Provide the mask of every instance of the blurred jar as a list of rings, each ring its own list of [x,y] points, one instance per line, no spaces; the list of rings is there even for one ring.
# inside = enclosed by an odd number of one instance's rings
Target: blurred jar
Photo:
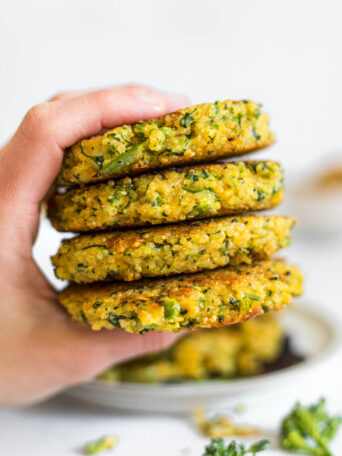
[[[333,158],[324,160],[324,163],[315,166],[304,175],[292,176],[288,190],[288,199],[289,211],[299,219],[299,228],[311,233],[320,235],[333,235],[342,234],[342,153]]]

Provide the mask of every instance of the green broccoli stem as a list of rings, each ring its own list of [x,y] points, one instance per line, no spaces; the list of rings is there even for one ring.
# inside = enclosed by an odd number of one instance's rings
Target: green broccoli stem
[[[329,449],[329,443],[335,435],[341,422],[341,417],[330,417],[325,409],[325,402],[322,398],[318,403],[310,407],[303,407],[300,403],[296,404],[294,408],[287,417],[283,419],[281,429],[280,442],[281,446],[288,450],[298,453],[317,456],[333,456]]]
[[[127,167],[133,164],[138,159],[142,152],[144,148],[144,143],[141,143],[135,146],[134,146],[129,149],[124,153],[120,155],[105,166],[99,171],[100,175],[109,173],[118,172]]]
[[[319,426],[320,420],[315,421],[315,416],[310,411],[303,408],[297,407],[295,413],[297,417],[297,425],[301,432],[305,435],[305,433],[315,440],[324,452],[317,454],[322,454],[322,456],[331,456],[331,454],[327,447],[328,447],[329,441],[323,436]]]

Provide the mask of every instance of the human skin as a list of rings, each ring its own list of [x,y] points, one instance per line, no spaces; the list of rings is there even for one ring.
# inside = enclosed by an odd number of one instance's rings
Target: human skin
[[[26,115],[12,138],[0,151],[0,307],[1,311],[0,330],[0,406],[14,406],[30,404],[43,399],[65,388],[89,379],[110,365],[168,347],[179,335],[150,333],[142,335],[129,334],[120,330],[94,332],[71,321],[63,309],[58,305],[55,291],[46,279],[32,258],[32,248],[39,226],[39,207],[50,188],[61,166],[64,149],[80,139],[97,134],[103,129],[156,117],[188,105],[186,97],[167,95],[142,86],[126,86],[89,92],[67,93],[57,95],[48,102],[33,107]]]

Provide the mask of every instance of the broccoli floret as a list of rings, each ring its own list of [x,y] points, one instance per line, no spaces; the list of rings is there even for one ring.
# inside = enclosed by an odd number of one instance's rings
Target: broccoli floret
[[[281,426],[280,443],[282,447],[293,452],[309,455],[326,456],[333,456],[329,449],[329,444],[335,435],[341,422],[341,417],[330,417],[325,408],[325,399],[320,399],[317,404],[307,407],[302,406],[300,403],[297,403],[289,415],[284,418]]]
[[[255,443],[246,449],[243,444],[239,444],[235,441],[231,441],[227,446],[222,438],[218,438],[216,439],[212,439],[210,444],[205,448],[205,452],[202,456],[243,456],[249,454],[255,456],[255,454],[265,450],[269,447],[270,443],[268,440],[261,440]]]

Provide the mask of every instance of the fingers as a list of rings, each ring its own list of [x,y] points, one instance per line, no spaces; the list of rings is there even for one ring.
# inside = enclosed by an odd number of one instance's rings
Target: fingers
[[[130,359],[167,348],[175,342],[179,335],[173,334],[161,334],[150,332],[143,335],[130,334],[118,329],[110,331],[104,330],[96,332],[87,327],[72,322],[69,316],[56,301],[56,296],[41,276],[22,272],[28,283],[9,283],[8,279],[2,285],[2,300],[5,304],[2,310],[2,319],[5,323],[1,326],[0,337],[0,345],[9,347],[0,357],[0,405],[10,405],[31,403],[49,396],[68,387],[91,379],[110,366]]]
[[[104,330],[97,332],[91,331],[89,328],[81,327],[76,324],[68,322],[70,332],[64,339],[64,347],[60,347],[65,353],[61,352],[61,362],[65,362],[68,357],[64,355],[71,350],[74,356],[72,364],[70,361],[62,367],[67,371],[66,377],[71,385],[72,384],[88,380],[97,375],[110,366],[121,363],[130,359],[167,349],[173,345],[183,334],[150,332],[143,335],[133,334],[128,333],[122,330],[116,330],[110,331]],[[69,349],[66,345],[70,345]]]
[[[146,87],[140,86],[136,86],[132,85],[130,86],[122,86],[121,89],[128,89],[133,91],[136,90],[137,92],[146,91],[152,91],[160,95],[168,97],[170,103],[173,103],[175,107],[172,110],[172,104],[170,106],[170,111],[179,109],[179,108],[188,106],[189,102],[188,98],[178,94],[163,94],[162,92],[158,92],[152,89]],[[64,92],[56,94],[48,100],[50,102],[55,101],[59,101],[69,99],[94,93],[94,91],[86,90],[80,90],[78,91]],[[107,90],[113,90],[111,89],[104,89]],[[115,88],[118,90],[121,88]]]
[[[88,93],[78,96],[66,96],[58,101],[46,104],[53,107],[55,111],[53,116],[54,120],[53,124],[48,127],[48,135],[58,138],[58,144],[62,149],[72,144],[81,138],[92,136],[104,128],[109,128],[161,115],[186,105],[185,97],[175,96],[169,96],[151,89],[137,86],[130,86],[114,89],[106,89]]]
[[[124,350],[119,353],[113,347],[108,351],[111,358],[111,363],[115,364],[135,357],[144,355],[166,349],[173,345],[177,339],[182,336],[180,334],[151,332],[143,335],[131,334],[122,331],[115,337],[122,339],[121,343]],[[110,334],[111,340],[114,336]],[[113,361],[113,357],[116,359]]]
[[[137,86],[129,86],[119,88],[107,89],[74,95],[71,94],[56,96],[54,101],[35,106],[28,113],[12,139],[4,148],[0,156],[0,197],[6,196],[11,205],[19,200],[28,204],[37,203],[42,199],[56,176],[61,165],[63,156],[63,149],[71,145],[81,138],[89,137],[97,133],[103,128],[110,128],[121,124],[133,122],[159,116],[185,106],[188,102],[184,97],[176,96],[170,96],[148,88]]]

